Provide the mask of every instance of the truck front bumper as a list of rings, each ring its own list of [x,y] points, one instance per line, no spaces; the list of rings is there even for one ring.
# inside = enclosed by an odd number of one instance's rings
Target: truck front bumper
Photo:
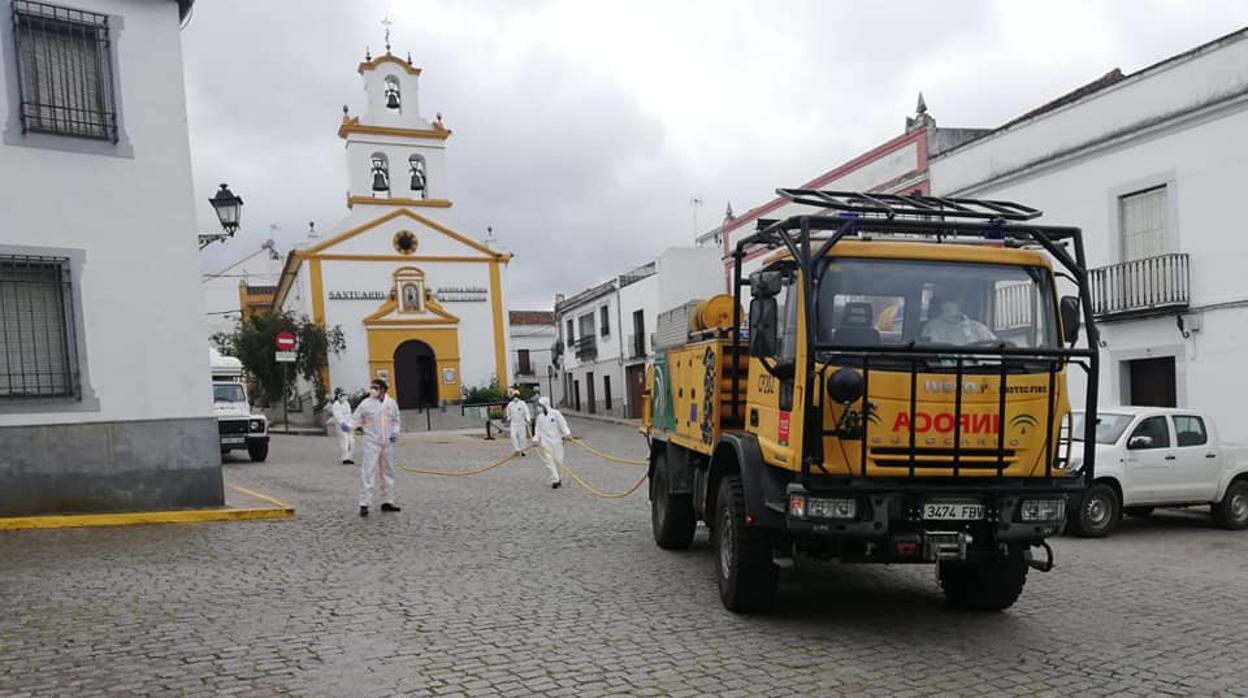
[[[875,540],[943,532],[967,532],[974,536],[988,535],[999,542],[1019,542],[1038,541],[1058,533],[1064,528],[1066,512],[1065,501],[1073,490],[1062,487],[996,487],[979,485],[965,488],[898,488],[853,486],[809,489],[798,483],[788,483],[784,506],[785,526],[789,534],[797,537]],[[804,514],[796,513],[795,498],[803,502],[852,500],[854,504],[853,518],[834,518],[812,515],[808,505]],[[1021,509],[1024,502],[1030,500],[1061,501],[1052,516],[1044,520],[1022,521]],[[926,518],[927,504],[952,506],[971,515],[965,517]]]

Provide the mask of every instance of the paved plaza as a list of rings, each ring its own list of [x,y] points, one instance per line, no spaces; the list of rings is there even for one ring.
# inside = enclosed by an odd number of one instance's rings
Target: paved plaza
[[[1020,603],[1005,613],[978,616],[946,609],[930,566],[877,567],[803,564],[783,577],[778,613],[764,617],[736,617],[720,607],[704,530],[689,553],[662,552],[652,543],[645,492],[608,502],[571,487],[552,492],[534,456],[474,478],[435,478],[399,472],[401,514],[356,515],[357,469],[337,464],[330,437],[276,437],[268,464],[229,460],[227,480],[273,495],[297,507],[294,520],[0,533],[0,696],[79,696],[700,695],[1248,695],[1248,533],[1222,532],[1196,514],[1164,513],[1146,522],[1127,521],[1110,541],[1056,540],[1057,570],[1031,576]],[[405,435],[399,461],[423,468],[465,469],[490,463],[506,453],[505,443],[459,433]],[[572,429],[602,450],[635,458],[645,455],[644,440],[624,426],[572,419]],[[590,483],[607,490],[625,490],[641,475],[637,467],[609,463],[570,446],[569,461]]]

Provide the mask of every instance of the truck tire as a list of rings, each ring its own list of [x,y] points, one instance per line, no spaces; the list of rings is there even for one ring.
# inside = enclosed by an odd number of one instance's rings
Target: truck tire
[[[1240,530],[1248,528],[1248,480],[1238,479],[1230,483],[1221,501],[1213,505],[1211,512],[1215,523],[1223,528],[1231,530]]]
[[[947,561],[939,563],[939,581],[949,603],[956,608],[977,611],[1001,611],[1013,605],[1020,596],[1025,584],[1028,570],[1022,546],[1010,546],[1007,556],[975,561]]]
[[[1148,506],[1135,506],[1131,507],[1125,507],[1124,510],[1125,515],[1129,517],[1142,519],[1150,517],[1154,511],[1156,507]]]
[[[1104,482],[1096,482],[1080,497],[1074,500],[1078,507],[1068,519],[1068,529],[1077,536],[1091,538],[1103,538],[1111,534],[1118,524],[1121,516],[1121,502],[1115,489]]]
[[[267,458],[269,447],[268,442],[257,442],[248,444],[247,449],[251,462],[264,462]]]
[[[683,550],[690,548],[696,529],[696,521],[691,494],[672,494],[670,490],[671,476],[667,465],[666,446],[660,443],[656,456],[649,489],[651,508],[652,530],[656,544],[661,548],[669,550]]]
[[[778,578],[778,570],[773,563],[771,546],[763,530],[745,526],[745,507],[741,478],[734,474],[724,476],[720,481],[716,503],[713,534],[718,586],[722,603],[728,610],[738,613],[757,613],[769,611],[774,607]]]

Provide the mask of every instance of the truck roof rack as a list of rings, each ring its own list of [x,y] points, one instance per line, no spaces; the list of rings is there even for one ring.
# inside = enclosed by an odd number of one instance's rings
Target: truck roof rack
[[[898,216],[921,216],[926,218],[937,217],[943,219],[971,219],[1003,221],[1026,221],[1042,216],[1042,211],[1017,203],[1008,201],[929,196],[914,194],[897,194],[854,192],[794,188],[778,188],[775,193],[795,203],[847,213],[877,215],[892,219]]]

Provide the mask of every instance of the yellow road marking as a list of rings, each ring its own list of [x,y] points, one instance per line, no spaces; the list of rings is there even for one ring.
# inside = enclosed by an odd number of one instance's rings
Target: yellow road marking
[[[228,486],[237,491],[243,493],[270,503],[281,509],[290,509],[293,513],[294,507],[281,501],[269,496],[244,487],[240,485],[232,484]]]

